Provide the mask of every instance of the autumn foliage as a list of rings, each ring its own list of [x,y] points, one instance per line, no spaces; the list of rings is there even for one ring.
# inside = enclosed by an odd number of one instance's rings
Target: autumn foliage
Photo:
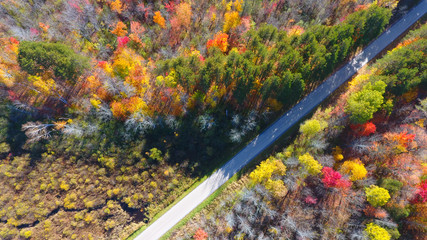
[[[427,180],[424,180],[424,181],[420,183],[415,193],[415,196],[412,202],[417,203],[426,203],[427,201]]]
[[[388,190],[385,189],[377,186],[376,185],[372,185],[369,187],[365,188],[365,192],[366,194],[367,200],[371,205],[375,207],[382,206],[386,204],[390,198],[390,196]]]
[[[203,229],[199,228],[193,236],[193,239],[196,240],[204,240],[208,239],[208,235]]]
[[[300,161],[302,165],[306,168],[309,174],[316,175],[320,173],[322,168],[322,165],[316,160],[308,153],[304,153],[306,154],[299,156],[298,160]]]
[[[124,239],[129,232],[149,221],[192,184],[198,176],[217,168],[219,154],[232,150],[236,142],[246,142],[274,120],[280,112],[286,111],[317,86],[343,62],[377,36],[388,22],[391,9],[377,6],[384,3],[373,3],[358,11],[354,1],[252,1],[235,0],[213,1],[155,1],[109,0],[31,1],[16,0],[1,4],[0,25],[0,181],[2,187],[0,217],[0,239],[32,238],[37,239],[86,239],[99,238]],[[271,239],[316,238],[335,239],[338,230],[341,238],[360,238],[368,218],[384,216],[389,204],[375,211],[367,207],[362,188],[383,176],[404,182],[404,190],[390,191],[390,202],[404,209],[412,204],[420,205],[425,201],[424,185],[419,183],[424,169],[417,158],[424,146],[423,141],[421,111],[415,110],[405,121],[408,127],[386,129],[388,118],[383,116],[385,112],[393,113],[387,117],[404,116],[390,104],[390,88],[403,93],[405,89],[416,89],[402,97],[414,99],[425,94],[417,84],[422,80],[422,51],[423,36],[400,43],[393,56],[413,47],[406,70],[394,73],[388,64],[369,74],[365,82],[372,82],[369,87],[355,86],[347,96],[342,107],[305,122],[300,129],[302,136],[286,150],[262,162],[238,184],[232,184],[231,201],[220,201],[222,210],[228,216],[217,216],[186,232],[186,238],[203,239]],[[378,72],[387,74],[382,85],[369,78]],[[364,209],[374,214],[366,214],[362,222],[357,218]],[[423,216],[411,213],[419,223]],[[376,125],[364,122],[373,117]],[[350,221],[358,227],[345,228]],[[348,126],[349,120],[359,125]]]
[[[329,167],[324,167],[322,170],[323,176],[322,180],[323,184],[327,187],[345,188],[349,188],[351,186],[351,182],[345,179],[343,179],[340,173],[336,171]]]
[[[166,26],[166,22],[165,18],[161,15],[160,11],[156,11],[153,18],[153,21],[158,24],[161,28],[165,28]]]
[[[362,136],[368,136],[374,133],[375,133],[376,129],[376,125],[371,122],[367,122],[363,124],[352,124],[351,123],[350,128],[354,131],[355,135]]]
[[[350,180],[353,181],[360,180],[366,177],[367,173],[367,171],[363,164],[358,159],[354,160],[345,161],[342,165],[340,170],[344,173],[346,174],[350,174]]]
[[[111,32],[119,37],[122,37],[126,35],[127,33],[127,26],[121,21],[119,21],[116,25],[116,26]],[[116,0],[118,1],[120,0]]]
[[[228,34],[219,32],[219,33],[216,34],[213,39],[207,41],[207,49],[211,48],[212,47],[216,47],[220,49],[223,53],[227,52],[228,46],[229,46],[228,41]]]

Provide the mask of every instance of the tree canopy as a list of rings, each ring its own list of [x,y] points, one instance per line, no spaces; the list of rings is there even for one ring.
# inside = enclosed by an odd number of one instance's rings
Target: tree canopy
[[[46,71],[52,71],[55,77],[62,80],[76,81],[77,77],[83,73],[84,69],[88,68],[88,59],[85,57],[76,53],[67,45],[60,43],[38,42],[22,41],[19,46],[18,61],[20,67],[28,73],[32,75],[40,74]]]

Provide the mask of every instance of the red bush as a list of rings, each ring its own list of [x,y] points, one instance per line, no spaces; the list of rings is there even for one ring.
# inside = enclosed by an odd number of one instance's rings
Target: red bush
[[[416,203],[423,203],[427,202],[427,180],[424,180],[419,186],[415,194],[414,200],[411,202]]]
[[[354,124],[350,125],[350,127],[353,131],[355,135],[360,136],[368,136],[374,133],[375,133],[376,129],[376,125],[371,122],[367,122],[363,124]]]
[[[322,170],[323,176],[322,183],[327,187],[346,188],[347,188],[351,186],[351,182],[347,181],[349,180],[342,179],[342,177],[340,173],[336,171],[329,167],[324,167]]]
[[[129,37],[125,36],[123,37],[119,37],[117,38],[118,44],[118,48],[121,48],[125,46],[129,41]]]
[[[199,228],[193,236],[193,239],[196,240],[206,240],[208,237],[208,235],[203,229]]]

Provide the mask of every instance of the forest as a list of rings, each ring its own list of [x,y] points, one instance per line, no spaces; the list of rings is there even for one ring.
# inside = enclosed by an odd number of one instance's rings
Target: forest
[[[221,165],[253,137],[320,84],[325,78],[379,35],[388,25],[398,1],[338,0],[305,1],[297,0],[204,0],[196,1],[174,0],[153,1],[131,0],[7,0],[0,3],[0,239],[123,239],[147,224],[191,187]],[[367,221],[372,224],[366,232],[387,232],[395,237],[398,233],[422,237],[421,231],[427,183],[420,182],[425,174],[424,123],[426,103],[418,100],[425,96],[425,27],[412,33],[397,47],[352,81],[350,89],[337,100],[337,106],[317,113],[300,127],[301,134],[289,148],[269,158],[246,177],[250,179],[243,195],[226,203],[233,219],[242,213],[233,210],[237,206],[256,204],[242,196],[251,195],[273,215],[265,218],[263,210],[248,233],[252,220],[230,224],[226,230],[203,222],[198,233],[214,238],[224,235],[248,240],[260,235],[258,229],[275,240],[270,223],[281,224],[277,217],[290,216],[288,221],[301,222],[299,211],[311,211],[313,219],[322,219],[319,210],[329,210],[341,215],[337,224],[328,218],[321,226],[305,223],[317,228],[298,226],[286,231],[278,225],[271,225],[280,236],[311,238],[317,234],[339,237],[363,233]],[[355,225],[354,229],[323,228],[331,232],[319,232],[325,224],[333,226]],[[376,196],[385,189],[390,197],[378,201]],[[365,193],[374,197],[370,206],[363,202]],[[400,161],[405,161],[411,168],[402,172]],[[352,210],[345,207],[357,200],[361,203]],[[279,206],[288,206],[290,200],[294,205],[292,211]],[[216,213],[218,221],[224,221],[223,213]],[[374,221],[376,214],[386,216],[378,220]],[[380,151],[370,149],[374,143]],[[188,233],[191,239],[197,229]]]
[[[400,239],[425,239],[427,231],[427,132],[425,122],[427,115],[427,85],[425,55],[427,48],[427,26],[425,22],[420,28],[411,32],[395,47],[374,63],[365,68],[342,89],[329,103],[319,107],[311,117],[300,124],[298,134],[289,146],[274,153],[225,189],[216,199],[183,226],[170,234],[170,239],[369,239],[379,240]]]

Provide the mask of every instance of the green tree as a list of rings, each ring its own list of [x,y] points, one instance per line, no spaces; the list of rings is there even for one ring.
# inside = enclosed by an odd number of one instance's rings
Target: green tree
[[[354,36],[353,36],[356,41],[355,47],[367,44],[382,32],[385,26],[388,22],[391,16],[391,9],[383,8],[376,5],[378,4],[372,4],[368,9],[359,11],[355,13],[348,16],[345,22],[351,25],[355,26],[354,32]]]
[[[373,84],[369,83],[364,86],[362,90],[355,93],[350,96],[347,102],[346,112],[350,114],[350,119],[353,123],[362,124],[372,118],[374,113],[380,108],[383,102],[383,95],[385,92],[386,84],[382,81],[378,81]]]
[[[393,195],[398,192],[402,188],[403,184],[403,183],[397,180],[390,178],[385,178],[380,181],[380,187],[387,189],[390,193],[392,195]]]
[[[55,77],[62,80],[70,80],[74,82],[83,72],[89,66],[88,58],[75,53],[71,48],[61,43],[36,42],[24,41],[19,44],[18,62],[21,68],[32,75],[36,75],[46,71],[52,71]]]

